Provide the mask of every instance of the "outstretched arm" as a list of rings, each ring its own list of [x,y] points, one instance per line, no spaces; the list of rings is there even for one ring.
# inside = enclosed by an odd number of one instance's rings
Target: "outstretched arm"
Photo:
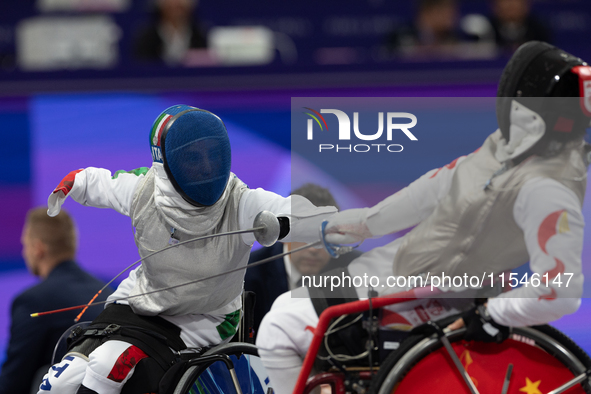
[[[558,319],[567,314],[573,313],[578,309],[583,290],[583,280],[581,258],[582,253],[584,220],[581,210],[581,203],[573,192],[554,180],[537,178],[525,184],[519,194],[514,207],[514,215],[516,222],[523,230],[526,244],[530,259],[530,270],[539,280],[530,278],[528,284],[489,300],[488,307],[491,316],[495,322],[508,326],[523,326],[541,324]]]
[[[101,208],[111,208],[122,214],[129,216],[131,204],[136,187],[149,169],[145,167],[127,172],[118,170],[113,176],[109,170],[98,168],[90,167],[71,172],[64,178],[48,198],[48,216],[55,216],[59,213],[63,204],[68,196],[72,197],[75,201],[83,205]]]
[[[313,242],[319,240],[319,229],[322,222],[337,212],[336,207],[316,207],[310,201],[303,197],[298,195],[294,195],[287,197],[283,197],[275,193],[258,188],[254,190],[247,190],[242,196],[239,209],[240,215],[240,228],[244,229],[252,227],[254,219],[258,213],[264,210],[269,211],[278,216],[289,217],[289,232],[286,237],[281,240],[284,242]],[[243,239],[246,244],[250,244],[254,243],[255,239],[253,234],[243,234]]]
[[[329,221],[326,228],[326,240],[331,243],[340,244],[348,244],[362,241],[367,238],[378,237],[408,228],[419,223],[431,214],[441,199],[448,193],[456,166],[464,160],[464,155],[445,166],[428,172],[403,189],[370,208],[364,208],[347,210],[334,215]]]

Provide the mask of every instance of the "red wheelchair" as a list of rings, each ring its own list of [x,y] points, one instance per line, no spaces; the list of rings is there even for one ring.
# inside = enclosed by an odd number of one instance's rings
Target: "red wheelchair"
[[[377,365],[332,368],[309,378],[319,350],[332,320],[344,315],[358,314],[374,309],[417,299],[413,292],[401,292],[386,298],[376,298],[333,306],[326,309],[321,315],[296,385],[293,394],[307,394],[316,389],[331,387],[331,394],[359,393],[396,394],[441,392],[475,394],[523,394],[591,393],[591,358],[563,333],[547,325],[531,327],[514,328],[511,337],[499,344],[463,340],[464,329],[446,332],[437,323],[429,322],[429,332],[409,336],[393,351]]]

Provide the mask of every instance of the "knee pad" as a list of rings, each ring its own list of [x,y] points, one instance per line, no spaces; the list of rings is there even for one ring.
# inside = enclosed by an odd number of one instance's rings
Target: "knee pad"
[[[39,388],[39,394],[49,393],[72,394],[76,393],[84,377],[88,361],[82,357],[71,354],[67,354],[60,363],[51,366],[48,372],[45,376]]]
[[[119,383],[127,380],[131,375],[136,364],[142,359],[148,357],[145,353],[137,347],[123,341],[113,340],[107,342],[100,346],[90,354],[88,368],[94,373],[100,376]]]

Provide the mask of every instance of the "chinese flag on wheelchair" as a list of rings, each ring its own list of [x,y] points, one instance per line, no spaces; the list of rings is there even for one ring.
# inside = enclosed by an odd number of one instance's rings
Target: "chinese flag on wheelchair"
[[[464,339],[466,328],[449,332],[443,329],[457,319],[459,314],[445,312],[454,310],[448,305],[444,307],[436,300],[416,300],[411,292],[403,292],[388,297],[330,305],[322,313],[293,394],[308,394],[321,387],[323,393],[356,393],[395,394],[446,392],[473,394],[503,393],[551,394],[566,393],[591,393],[589,378],[591,358],[563,333],[548,325],[512,329],[508,338],[501,342],[484,342]],[[392,305],[411,305],[397,310],[407,310],[411,313],[395,313]],[[312,369],[316,375],[307,379]]]

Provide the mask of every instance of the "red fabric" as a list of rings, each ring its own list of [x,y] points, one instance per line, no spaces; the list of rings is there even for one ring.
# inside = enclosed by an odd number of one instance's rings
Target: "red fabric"
[[[126,378],[129,373],[141,359],[148,357],[142,350],[135,346],[130,346],[121,354],[115,363],[107,378],[116,382],[122,382]]]
[[[550,294],[542,295],[538,297],[538,300],[554,300],[557,298],[557,294],[554,288],[551,288],[551,290]]]
[[[54,189],[53,193],[58,193],[56,192],[61,191],[66,195],[70,192],[73,186],[75,177],[77,173],[81,172],[84,169],[80,169],[71,172],[62,179],[58,186]]]
[[[566,210],[559,210],[548,215],[542,222],[538,230],[538,239],[539,245],[544,253],[548,255],[546,248],[547,243],[551,237],[557,234],[557,224],[562,214]],[[565,267],[564,263],[558,258],[554,257],[556,264],[554,268],[546,272],[544,275],[548,274],[548,280],[551,280],[560,274],[564,274]],[[538,299],[552,300],[556,298],[556,293],[552,288],[552,294],[541,296]]]
[[[574,377],[572,373],[552,356],[532,344],[509,339],[500,344],[462,341],[451,344],[472,380],[481,394],[495,394],[501,392],[508,365],[512,363],[514,367],[511,375],[508,394],[537,394],[546,393],[556,388]],[[427,356],[416,364],[402,380],[396,390],[396,394],[441,392],[459,394],[469,394],[469,390],[445,349],[440,349]],[[583,388],[579,385],[567,391],[569,394],[584,393]]]
[[[548,280],[554,279],[554,278],[560,274],[563,274],[565,270],[565,266],[563,262],[559,259],[558,258],[554,258],[556,262],[556,266],[551,270],[548,271],[543,275],[548,274]]]
[[[548,215],[542,222],[538,230],[538,239],[539,245],[543,252],[547,255],[546,244],[549,239],[557,233],[556,227],[559,219],[561,215],[565,210],[559,210]]]
[[[425,310],[421,305],[418,306],[414,308],[414,309],[419,317],[423,323],[425,323],[431,319]]]
[[[445,166],[438,169],[430,178],[434,178],[443,168],[453,169],[456,165],[460,157],[458,157],[450,163],[446,165]]]
[[[572,68],[572,72],[578,75],[580,84],[580,94],[581,98],[580,102],[581,108],[584,114],[591,117],[591,66],[577,66]]]
[[[395,312],[383,308],[382,312],[382,316],[380,320],[380,326],[386,326],[396,324],[401,324],[406,325],[412,327],[412,323],[408,321],[405,317]]]

